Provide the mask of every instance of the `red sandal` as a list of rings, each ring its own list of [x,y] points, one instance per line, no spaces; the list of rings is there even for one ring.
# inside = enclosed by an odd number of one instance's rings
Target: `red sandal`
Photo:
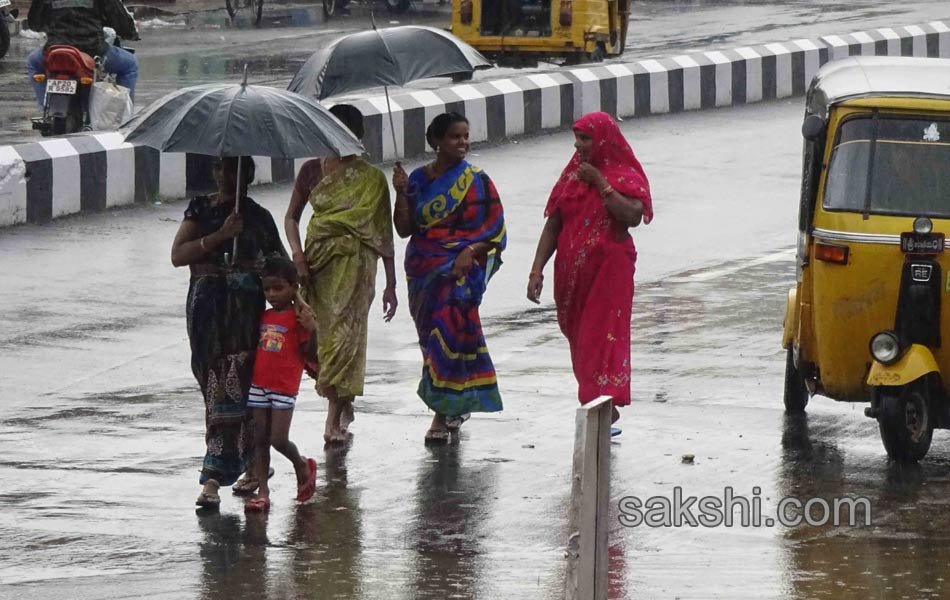
[[[313,496],[316,487],[317,467],[316,461],[312,458],[308,458],[306,462],[308,467],[309,473],[307,481],[303,484],[298,486],[298,493],[296,499],[299,502],[305,502]]]

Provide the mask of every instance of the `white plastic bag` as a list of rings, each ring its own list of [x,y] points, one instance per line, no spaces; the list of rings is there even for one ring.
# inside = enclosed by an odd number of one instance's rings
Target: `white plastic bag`
[[[89,108],[91,128],[97,131],[114,131],[132,117],[133,105],[128,89],[111,82],[93,82],[89,100]]]

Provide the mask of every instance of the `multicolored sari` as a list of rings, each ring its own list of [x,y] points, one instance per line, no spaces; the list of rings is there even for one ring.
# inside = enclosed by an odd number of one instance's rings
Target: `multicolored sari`
[[[388,181],[383,173],[362,159],[358,158],[321,179],[313,188],[309,199],[314,212],[307,229],[305,252],[310,268],[310,279],[304,290],[304,297],[313,309],[317,326],[319,373],[317,384],[319,390],[333,385],[339,397],[359,396],[363,393],[366,357],[368,314],[374,298],[378,257],[394,256],[390,201]]]
[[[569,342],[574,373],[579,385],[578,396],[582,404],[604,395],[612,397],[614,406],[630,404],[630,334],[636,253],[633,241],[627,230],[610,216],[597,189],[576,177],[581,161],[576,152],[552,191],[544,215],[559,214],[562,224],[556,250],[554,293],[559,327]],[[606,113],[596,112],[582,116],[572,129],[588,134],[594,142],[588,162],[599,170],[613,188],[625,197],[638,199],[643,204],[643,224],[649,223],[653,218],[652,202],[647,177],[615,121]]]
[[[411,313],[415,322],[424,359],[422,376],[417,393],[431,409],[442,415],[455,416],[473,412],[494,412],[503,409],[495,371],[485,343],[478,310],[489,280],[501,265],[500,255],[507,244],[502,205],[494,186],[487,174],[463,160],[459,165],[434,180],[428,178],[423,168],[416,169],[409,177],[408,200],[417,227],[407,246],[405,262]],[[456,258],[466,246],[485,241],[496,248],[476,261],[468,276],[456,279],[451,274]]]

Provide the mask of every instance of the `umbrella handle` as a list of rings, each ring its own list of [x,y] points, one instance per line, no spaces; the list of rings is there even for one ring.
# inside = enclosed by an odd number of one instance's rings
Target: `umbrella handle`
[[[240,214],[240,207],[242,191],[243,165],[242,157],[238,156],[238,160],[236,182],[236,188],[234,212],[236,214]],[[233,237],[233,244],[231,262],[232,267],[236,262],[238,250],[238,236]]]
[[[389,116],[390,126],[393,144],[393,149],[395,158],[399,158],[399,154],[396,140],[393,116],[388,91],[388,86],[384,86],[384,89],[386,101],[388,116]]]

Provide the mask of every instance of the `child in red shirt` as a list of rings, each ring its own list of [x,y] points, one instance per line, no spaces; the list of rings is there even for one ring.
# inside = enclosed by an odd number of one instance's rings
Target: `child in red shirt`
[[[311,309],[298,298],[298,276],[294,263],[287,258],[275,257],[265,261],[262,278],[265,296],[271,307],[261,317],[260,334],[249,398],[247,406],[251,409],[258,457],[254,462],[260,486],[257,495],[248,501],[245,507],[246,511],[266,511],[270,507],[268,480],[271,446],[293,463],[298,481],[297,501],[304,502],[315,492],[317,463],[314,459],[301,456],[295,444],[289,440],[289,432],[295,403],[305,365],[304,349],[310,336],[315,333],[315,323]]]

